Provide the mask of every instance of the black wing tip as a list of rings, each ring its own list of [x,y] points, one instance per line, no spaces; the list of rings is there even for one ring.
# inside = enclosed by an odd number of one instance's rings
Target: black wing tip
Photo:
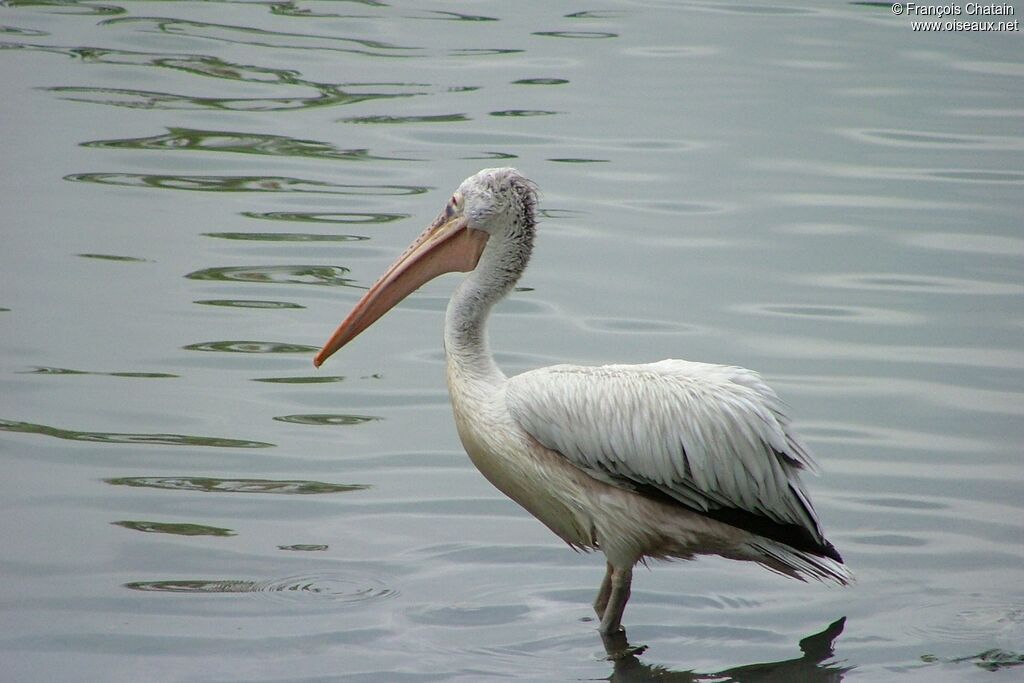
[[[821,542],[821,550],[820,554],[841,564],[845,564],[843,558],[833,544],[823,538]]]

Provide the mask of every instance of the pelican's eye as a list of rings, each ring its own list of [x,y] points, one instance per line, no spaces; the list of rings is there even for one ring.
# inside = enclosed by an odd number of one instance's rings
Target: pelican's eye
[[[461,211],[463,200],[461,193],[455,192],[447,204],[445,211],[446,218],[451,218]]]

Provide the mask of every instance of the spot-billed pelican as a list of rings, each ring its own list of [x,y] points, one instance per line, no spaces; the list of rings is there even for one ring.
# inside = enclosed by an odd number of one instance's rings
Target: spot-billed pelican
[[[825,538],[798,472],[815,467],[812,457],[793,431],[784,405],[758,374],[742,368],[676,360],[637,365],[580,366],[559,364],[506,378],[491,356],[485,326],[491,308],[511,290],[525,269],[535,240],[535,186],[513,168],[484,169],[463,182],[437,218],[363,296],[313,360],[317,367],[417,288],[444,272],[471,271],[456,289],[446,310],[444,333],[448,386],[459,436],[473,463],[491,483],[528,511],[573,548],[603,551],[607,560],[606,572],[594,605],[603,635],[619,632],[635,564],[648,558],[683,558],[705,553],[752,561],[788,576],[846,583],[852,578],[835,547]]]

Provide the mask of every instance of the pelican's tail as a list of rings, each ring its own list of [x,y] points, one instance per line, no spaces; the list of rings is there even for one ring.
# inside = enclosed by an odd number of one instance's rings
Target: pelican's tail
[[[855,581],[854,576],[840,559],[836,559],[795,549],[787,545],[762,538],[748,543],[747,547],[754,551],[754,560],[771,570],[800,580],[815,579],[821,581],[832,581],[841,585],[848,585]],[[840,557],[835,552],[835,558]]]

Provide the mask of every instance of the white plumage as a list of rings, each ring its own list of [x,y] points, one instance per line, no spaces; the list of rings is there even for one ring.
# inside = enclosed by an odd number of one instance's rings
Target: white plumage
[[[812,457],[794,433],[783,403],[757,373],[737,367],[672,360],[640,365],[550,366],[507,378],[493,362],[484,326],[491,307],[511,289],[525,268],[533,245],[536,201],[533,185],[513,169],[487,169],[464,181],[444,211],[363,297],[317,356],[317,366],[427,280],[445,271],[473,271],[457,288],[446,312],[445,339],[448,384],[459,435],[474,464],[491,482],[575,548],[603,550],[609,564],[595,604],[603,634],[617,633],[629,593],[633,564],[646,558],[688,558],[705,553],[752,561],[789,576],[847,582],[852,579],[836,549],[826,540],[798,473],[815,467]]]

